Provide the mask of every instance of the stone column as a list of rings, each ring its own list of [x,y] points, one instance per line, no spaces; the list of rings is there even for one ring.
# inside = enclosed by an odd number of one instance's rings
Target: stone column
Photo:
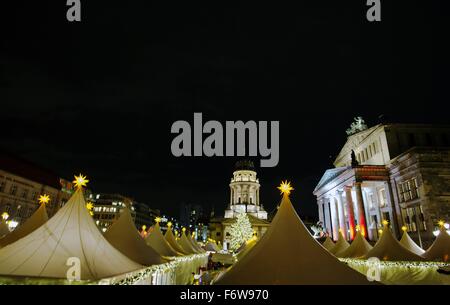
[[[322,199],[318,199],[317,202],[319,214],[319,222],[320,220],[325,228],[325,224],[323,212],[323,201]]]
[[[326,229],[327,233],[331,234],[332,232],[331,220],[330,216],[330,212],[328,199],[325,199],[324,204],[325,208],[325,212],[324,219],[325,220],[324,225]]]
[[[352,240],[354,239],[355,235],[355,222],[354,213],[353,202],[351,192],[351,187],[345,187],[346,196],[347,208],[348,209],[347,212],[349,224],[350,238]]]
[[[259,195],[259,187],[257,190],[256,196],[257,194],[256,203],[258,205],[260,205],[260,201],[258,200],[260,200]]]
[[[355,182],[355,186],[356,198],[358,210],[358,223],[362,234],[365,238],[367,235],[367,229],[365,216],[365,212],[363,196],[362,191],[361,182]]]
[[[337,203],[339,222],[339,227],[343,235],[346,239],[348,239],[347,234],[345,218],[344,213],[344,209],[342,197],[342,191],[338,190],[337,193],[336,200],[337,198]]]
[[[395,204],[392,190],[391,185],[388,181],[385,181],[384,184],[386,194],[387,204],[391,211],[391,223],[393,230],[394,234],[398,237],[397,238],[401,236],[401,234],[399,226],[399,220],[398,216],[400,215],[401,218],[401,214],[399,208],[397,214],[397,208]],[[401,219],[400,217],[400,221],[402,221]]]
[[[331,221],[332,226],[333,238],[335,240],[337,240],[339,236],[339,223],[337,206],[336,201],[334,197],[331,197],[330,200]]]

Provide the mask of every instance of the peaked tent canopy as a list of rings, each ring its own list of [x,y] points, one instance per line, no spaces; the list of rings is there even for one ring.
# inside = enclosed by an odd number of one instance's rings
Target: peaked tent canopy
[[[207,251],[215,252],[219,252],[220,250],[216,243],[208,241],[205,246],[204,249]]]
[[[4,275],[52,278],[66,278],[70,266],[66,266],[69,258],[79,258],[81,271],[80,280],[96,280],[137,270],[144,267],[132,261],[109,244],[100,232],[86,208],[82,190],[80,187],[72,196],[63,208],[58,211],[54,216],[43,225],[25,237],[5,247],[0,250],[0,274]]]
[[[152,231],[147,236],[144,241],[152,248],[162,256],[171,257],[181,255],[183,254],[179,253],[171,247],[164,237],[160,229],[159,222],[157,222]]]
[[[196,240],[192,237],[188,238],[188,240],[192,243],[190,244],[194,247],[192,248],[198,252],[196,253],[203,253],[205,252],[200,246]]]
[[[325,240],[322,244],[322,246],[326,248],[328,250],[329,250],[335,246],[335,244],[328,235]]]
[[[148,266],[156,264],[161,264],[165,262],[157,252],[152,247],[148,246],[135,227],[132,217],[128,208],[123,208],[118,220],[113,223],[104,236],[108,242],[127,257],[140,264]]]
[[[43,202],[39,207],[33,214],[33,215],[26,220],[23,224],[19,226],[13,231],[0,239],[0,248],[4,247],[28,235],[47,222],[48,218],[48,214],[47,213],[45,204]]]
[[[358,230],[355,238],[349,247],[342,251],[340,251],[335,254],[337,257],[350,258],[358,258],[362,257],[368,253],[372,248],[372,247],[363,236],[361,232],[361,231]]]
[[[407,249],[412,252],[418,255],[422,255],[425,251],[415,243],[413,239],[411,238],[407,232],[405,230],[400,241],[400,244]]]
[[[376,257],[384,261],[423,261],[423,258],[403,247],[400,243],[392,234],[389,228],[385,225],[382,233],[380,238],[375,245],[364,257],[365,258]]]
[[[429,260],[437,260],[445,262],[450,262],[450,235],[446,231],[445,227],[442,226],[438,235],[433,243],[422,256]]]
[[[341,231],[339,234],[338,240],[334,246],[330,250],[329,249],[330,253],[335,254],[342,251],[346,250],[350,245],[345,239]]]
[[[197,254],[198,252],[193,246],[186,235],[185,232],[183,232],[180,239],[179,240],[179,244],[186,254]]]
[[[246,242],[245,241],[245,245],[236,255],[236,257],[238,261],[242,259],[254,246],[257,242],[257,238],[251,238],[251,239]]]
[[[178,243],[170,227],[169,227],[165,234],[165,239],[174,250],[178,252],[184,254],[188,254],[184,250]]]
[[[270,284],[369,284],[365,276],[342,263],[319,244],[311,235],[295,211],[287,194],[285,194],[276,215],[267,231],[251,250],[218,279],[215,284],[251,284],[255,285]]]
[[[3,220],[0,224],[0,237],[2,237],[10,233],[9,227],[6,220]]]

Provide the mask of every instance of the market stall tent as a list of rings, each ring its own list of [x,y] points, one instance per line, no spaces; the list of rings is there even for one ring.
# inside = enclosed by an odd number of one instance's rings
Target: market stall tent
[[[433,243],[422,256],[429,260],[436,260],[446,262],[450,262],[450,236],[447,232],[444,226],[441,226],[440,231],[438,235]]]
[[[161,264],[165,262],[159,253],[149,246],[148,246],[135,227],[132,217],[128,208],[123,208],[119,219],[115,221],[104,235],[107,241],[122,253],[132,260],[140,264],[147,266],[157,264]]]
[[[350,246],[342,251],[340,251],[335,254],[337,257],[348,258],[358,258],[362,257],[368,253],[372,248],[372,247],[368,242],[363,236],[360,230],[358,230],[354,239]]]
[[[184,250],[178,243],[172,231],[170,226],[168,226],[168,229],[165,234],[165,238],[166,240],[173,249],[178,252],[184,254],[188,254]]]
[[[191,238],[187,238],[190,240],[191,244],[193,247],[193,249],[197,251],[197,253],[204,253],[205,251],[201,248],[199,244],[194,238],[195,237],[189,237]]]
[[[14,230],[0,239],[0,249],[26,236],[40,227],[48,221],[48,216],[45,203],[42,204],[40,204],[39,208],[34,212],[32,216],[27,219],[22,225],[20,225]]]
[[[335,254],[342,251],[346,250],[350,245],[349,244],[345,239],[341,231],[339,231],[339,235],[338,240],[334,246],[330,249],[329,248],[330,253]]]
[[[385,224],[381,236],[375,245],[364,257],[365,258],[377,257],[381,260],[386,261],[423,261],[422,257],[410,251],[400,244],[400,242],[395,238],[387,225]]]
[[[400,241],[400,244],[407,249],[412,252],[418,255],[422,255],[425,251],[414,242],[414,241],[409,235],[405,229],[404,232]]]
[[[106,240],[98,229],[87,209],[82,189],[78,188],[66,204],[47,222],[26,236],[0,250],[0,274],[10,276],[21,276],[65,279],[70,268],[79,260],[79,266],[80,270],[79,279],[84,280],[97,280],[102,278],[114,276],[143,268],[143,266],[134,262],[118,251]]]
[[[182,255],[182,253],[179,253],[171,247],[164,237],[160,229],[159,223],[158,221],[151,231],[151,233],[148,233],[147,237],[145,238],[145,242],[152,248],[162,256],[170,257]]]
[[[192,254],[197,254],[198,252],[193,246],[186,235],[185,232],[183,232],[180,239],[178,240],[179,244],[184,251],[185,253]]]
[[[255,245],[257,243],[257,239],[258,238],[254,237],[247,241],[246,240],[245,246],[236,254],[236,258],[238,261],[242,259]]]
[[[205,246],[204,248],[206,251],[215,252],[219,252],[220,250],[216,243],[209,241],[208,241]]]
[[[329,250],[335,246],[335,244],[328,235],[325,240],[322,244],[322,246],[326,248],[328,250]]]
[[[216,284],[245,285],[284,284],[288,285],[305,284],[341,284],[369,284],[365,276],[350,268],[345,264],[341,262],[320,245],[311,235],[295,211],[287,194],[284,194],[281,204],[268,230],[246,255],[232,266],[215,281]]]

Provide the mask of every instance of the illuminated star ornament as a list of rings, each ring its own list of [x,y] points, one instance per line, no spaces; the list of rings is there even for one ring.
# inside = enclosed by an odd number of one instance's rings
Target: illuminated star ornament
[[[81,189],[84,185],[85,187],[89,181],[85,175],[79,174],[79,176],[74,175],[75,180],[73,182],[77,188],[77,189]]]
[[[443,227],[445,224],[446,223],[442,220],[441,219],[438,223],[439,227]]]
[[[172,226],[172,222],[169,221],[167,224],[168,227],[170,228]]]
[[[401,230],[402,229],[405,233],[407,231],[407,227],[406,226],[402,226]]]
[[[287,181],[282,182],[279,187],[277,187],[280,191],[281,194],[284,194],[289,195],[294,188],[290,185],[292,184],[286,180]]]
[[[50,199],[49,195],[45,194],[44,195],[40,195],[38,201],[41,204],[47,204],[50,200]]]
[[[161,223],[161,217],[157,217],[156,216],[155,221],[158,225],[160,221]]]
[[[6,212],[4,212],[4,214],[3,212],[1,216],[3,220],[7,220],[9,218],[9,214]]]
[[[385,227],[386,226],[390,223],[386,220],[383,220],[382,223]]]
[[[87,202],[86,205],[86,207],[89,212],[92,217],[94,214],[92,211],[94,206],[92,202]]]

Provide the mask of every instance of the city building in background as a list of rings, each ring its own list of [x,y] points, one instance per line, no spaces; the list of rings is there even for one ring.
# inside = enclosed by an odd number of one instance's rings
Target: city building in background
[[[251,161],[245,160],[236,163],[234,172],[229,185],[230,189],[230,200],[227,209],[225,210],[224,217],[218,217],[212,216],[209,225],[209,232],[210,238],[222,243],[225,249],[226,249],[230,242],[230,228],[239,213],[246,213],[248,216],[256,237],[259,238],[264,235],[270,225],[267,213],[260,202],[260,186],[254,166]]]
[[[46,206],[49,217],[53,215],[65,204],[72,194],[72,183],[62,178],[50,171],[18,157],[0,151],[0,214],[6,212],[9,216],[11,230],[21,224],[37,210],[39,206],[38,201],[39,195],[48,194],[50,197],[50,201]]]
[[[379,229],[383,220],[388,220],[395,234],[399,237],[401,227],[406,226],[412,238],[425,247],[434,239],[433,232],[439,219],[450,219],[450,127],[418,124],[381,124],[368,128],[361,118],[357,118],[348,131],[347,141],[334,162],[335,168],[326,171],[313,192],[317,197],[319,217],[328,233],[336,241],[340,230],[345,233],[347,239],[353,239],[356,224],[360,226],[363,233],[369,240],[377,240]]]

